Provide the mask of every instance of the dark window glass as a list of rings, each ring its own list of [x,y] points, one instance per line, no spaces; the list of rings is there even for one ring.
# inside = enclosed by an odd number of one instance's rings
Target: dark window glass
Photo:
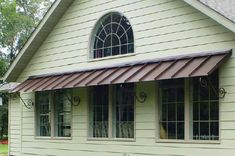
[[[37,121],[38,129],[37,134],[40,136],[50,136],[51,134],[51,124],[50,126],[51,121],[50,116],[50,96],[49,92],[38,92],[36,95],[37,113]]]
[[[134,37],[132,29],[129,29],[127,32],[128,39],[128,43],[133,43],[134,41],[133,35]]]
[[[117,35],[113,34],[112,35],[112,46],[119,46],[120,45],[120,41]]]
[[[70,99],[72,98],[71,93],[71,92],[63,90],[61,91],[57,91],[54,93],[55,105],[54,107],[55,111],[55,117],[54,121],[55,127],[55,136],[62,137],[70,137],[71,135],[71,104]]]
[[[116,34],[117,31],[119,26],[118,23],[113,23],[112,26],[112,33],[115,34]]]
[[[108,110],[109,108],[108,103],[109,99],[108,92],[108,86],[98,86],[92,88],[90,93],[91,95],[91,108],[90,106],[91,111],[90,116],[91,114],[91,136],[96,137],[102,137],[107,138],[108,136]]]
[[[113,13],[112,16],[112,22],[119,24],[121,20],[122,16],[119,16],[121,15],[117,13]]]
[[[118,46],[114,47],[112,49],[112,55],[118,55],[120,52],[120,47]]]
[[[161,88],[160,95],[161,99],[160,104],[160,139],[184,139],[184,83],[183,79],[178,79],[180,80],[166,80],[161,82]]]
[[[118,13],[111,13],[108,15],[104,16],[98,24],[95,32],[94,35],[95,36],[93,44],[95,45],[91,46],[94,48],[93,51],[94,52],[93,57],[96,58],[104,57],[123,54],[132,53],[134,52],[134,37],[132,28],[128,19],[120,14]]]
[[[194,78],[193,79],[193,94],[192,92],[193,98],[193,137],[191,137],[195,140],[218,140],[219,138],[219,108],[218,87],[218,73],[217,71],[208,77]]]
[[[108,35],[110,36],[107,36],[104,42],[104,47],[111,47],[111,41],[112,35]]]
[[[122,84],[118,85],[115,85],[113,91],[113,99],[115,106],[114,104],[113,110],[114,108],[113,115],[113,126],[114,136],[116,136],[116,138],[134,138],[134,85],[132,84]]]
[[[104,27],[105,29],[106,34],[110,34],[109,35],[111,34],[112,27],[111,29],[112,25],[110,22],[109,24]]]

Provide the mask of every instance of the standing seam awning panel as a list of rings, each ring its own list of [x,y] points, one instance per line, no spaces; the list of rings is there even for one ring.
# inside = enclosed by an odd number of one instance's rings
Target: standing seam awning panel
[[[231,50],[228,51],[222,51],[224,52],[206,54],[202,55],[189,56],[160,59],[156,61],[143,62],[129,65],[117,66],[112,67],[108,68],[104,68],[91,70],[86,70],[78,72],[60,74],[60,75],[39,76],[30,78],[19,85],[11,92],[15,92],[38,91],[42,91],[60,89],[89,86],[102,85],[125,83],[160,80],[191,77],[202,76],[206,76],[210,74],[215,70],[223,63],[227,60],[231,54]]]

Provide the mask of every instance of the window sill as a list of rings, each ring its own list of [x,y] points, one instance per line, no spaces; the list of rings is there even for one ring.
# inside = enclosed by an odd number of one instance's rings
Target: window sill
[[[38,140],[72,140],[72,137],[48,137],[36,136],[35,139]]]
[[[126,142],[135,142],[136,141],[135,138],[128,139],[122,138],[87,138],[87,141],[111,141]]]
[[[157,138],[156,143],[175,143],[190,144],[221,144],[220,140],[214,140],[216,141],[212,140],[214,141],[206,140],[188,140],[190,141],[182,140],[172,140],[162,139],[158,139]]]
[[[114,59],[128,57],[137,55],[134,53],[127,53],[129,54],[124,54],[113,56],[109,56],[101,58],[95,58],[97,59],[92,58],[87,61],[89,62],[96,62],[105,60]]]

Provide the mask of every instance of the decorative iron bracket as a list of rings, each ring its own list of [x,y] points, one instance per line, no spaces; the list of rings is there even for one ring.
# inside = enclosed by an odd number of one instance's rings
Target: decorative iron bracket
[[[147,98],[147,94],[146,93],[142,91],[141,93],[140,91],[138,96],[135,92],[135,97],[138,102],[143,103],[145,102]]]
[[[23,99],[20,95],[20,93],[16,93],[12,95],[14,96],[17,95],[20,99],[25,107],[28,109],[32,109],[33,105],[34,107],[34,101],[33,103],[32,99]],[[14,98],[15,97],[13,97],[13,98]]]
[[[132,91],[125,89],[126,90],[122,90],[127,94],[132,94],[130,95],[134,96],[135,99],[140,103],[144,103],[145,102],[147,98],[147,94],[143,91],[139,92],[139,93],[138,95],[136,91]]]
[[[68,96],[68,94],[66,94],[67,99],[70,101],[71,105],[75,106],[79,106],[80,102],[81,102],[81,98],[78,96],[73,96],[72,92],[71,94],[71,97]]]
[[[199,82],[200,80],[200,85],[205,88],[210,86],[215,94],[216,94],[218,98],[224,98],[227,92],[226,91],[224,88],[219,88],[217,91],[216,89],[212,84],[209,78],[207,76],[206,78],[200,77]]]

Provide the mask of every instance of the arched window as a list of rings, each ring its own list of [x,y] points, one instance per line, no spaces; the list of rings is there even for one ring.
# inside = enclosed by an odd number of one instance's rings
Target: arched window
[[[101,19],[97,24],[95,28],[93,33],[91,45],[93,58],[100,58],[110,56],[120,55],[122,54],[133,53],[134,51],[134,42],[133,31],[131,25],[129,21],[126,17],[121,14],[116,12],[113,12],[108,14],[101,18]]]

